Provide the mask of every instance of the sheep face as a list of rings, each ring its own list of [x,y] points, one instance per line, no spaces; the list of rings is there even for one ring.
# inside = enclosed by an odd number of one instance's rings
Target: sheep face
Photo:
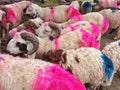
[[[31,16],[29,17],[36,18],[37,16],[37,10],[38,6],[32,3],[30,3],[26,10],[26,14],[29,15]]]
[[[54,38],[58,37],[61,33],[61,31],[58,26],[55,25],[51,23],[47,22],[43,23],[36,31],[36,33],[39,37],[43,38],[44,37],[50,37]]]
[[[27,52],[27,44],[25,40],[21,38],[19,34],[14,34],[16,35],[12,38],[14,39],[11,39],[7,46],[7,49],[6,50],[11,54],[16,54],[14,55],[19,54],[25,52]],[[14,48],[13,49],[13,47],[14,47]]]

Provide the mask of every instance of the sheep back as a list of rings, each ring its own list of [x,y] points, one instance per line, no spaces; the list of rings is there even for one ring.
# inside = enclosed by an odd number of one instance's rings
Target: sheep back
[[[0,54],[0,67],[1,71],[0,76],[0,86],[1,90],[11,90],[9,89],[16,90],[23,90],[21,89],[28,90],[45,90],[43,89],[50,90],[56,89],[61,90],[72,90],[76,89],[77,90],[81,89],[82,90],[86,90],[82,83],[81,83],[69,73],[62,69],[60,66],[46,62],[38,60],[30,59],[21,58],[17,57],[9,56],[11,55]]]

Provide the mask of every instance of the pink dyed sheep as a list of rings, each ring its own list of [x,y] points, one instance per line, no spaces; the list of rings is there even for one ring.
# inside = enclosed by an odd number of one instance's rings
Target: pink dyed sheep
[[[29,5],[29,6],[26,11],[26,15],[27,14],[33,17],[40,17],[45,21],[52,21],[61,23],[66,21],[74,16],[79,15],[80,15],[80,12],[72,6],[62,5],[51,7],[44,7],[44,8],[39,6],[39,5],[32,3],[30,4]]]
[[[86,90],[83,84],[68,72],[62,69],[59,65],[53,64],[39,60],[35,59],[27,59],[23,58],[15,57],[5,54],[0,54],[0,70],[1,68],[0,77],[0,89],[3,90],[23,90],[21,89],[28,90]]]
[[[20,2],[12,4],[2,5],[1,4],[1,9],[4,10],[2,11],[7,13],[3,14],[1,19],[3,27],[7,29],[8,31],[10,29],[9,24],[13,27],[15,27],[20,24],[20,23],[22,20],[23,15],[23,11],[26,7],[27,9],[28,4],[29,6],[30,1],[22,1]]]
[[[66,33],[70,31],[73,31],[82,29],[94,36],[97,41],[99,42],[101,38],[101,32],[98,26],[95,24],[91,22],[85,21],[78,21],[78,22],[64,26],[63,26],[60,24],[52,22],[46,22],[44,23],[37,29],[36,30],[38,37],[56,37],[53,35],[59,36],[56,34],[54,34],[56,30],[56,32],[62,32],[60,33],[61,35]]]
[[[89,33],[82,29],[78,29],[80,30],[71,31],[65,34],[61,35],[57,38],[50,40],[52,39],[48,37],[44,38],[37,38],[37,40],[35,36],[31,34],[31,35],[28,33],[24,33],[20,32],[19,34],[19,32],[14,35],[14,36],[9,42],[7,46],[7,51],[8,51],[12,54],[18,54],[22,53],[27,54],[28,58],[29,56],[33,58],[37,57],[35,58],[40,58],[42,54],[43,54],[49,50],[54,50],[61,49],[66,50],[71,49],[75,49],[81,47],[93,47],[98,49],[99,48],[99,44],[93,36]],[[16,44],[19,43],[19,45]]]
[[[95,25],[98,25],[99,28],[101,31],[102,36],[108,29],[109,28],[109,24],[106,18],[101,14],[97,12],[91,12],[86,14],[75,16],[66,22],[61,24],[64,25],[62,26],[66,25],[77,22],[78,21],[84,21],[82,20],[87,21],[97,24]]]

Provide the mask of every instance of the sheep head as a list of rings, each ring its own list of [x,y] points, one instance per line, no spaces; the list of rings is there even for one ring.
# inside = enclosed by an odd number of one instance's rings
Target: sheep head
[[[56,51],[50,50],[46,53],[43,54],[41,58],[43,60],[50,62],[59,64],[60,62],[65,63],[66,63],[66,53],[63,53],[63,50],[59,49],[61,50],[54,50]]]
[[[25,14],[31,16],[29,17],[36,18],[37,16],[37,11],[38,5],[34,4],[35,3],[30,3],[27,8]]]
[[[49,23],[50,22],[46,22],[44,23],[36,30],[36,34],[40,37],[52,37],[53,39],[59,37],[61,33],[61,31],[59,27],[56,23],[51,22]]]
[[[30,55],[32,54],[38,49],[39,45],[39,40],[32,34],[25,32],[17,32],[14,36],[9,42],[7,46],[7,49],[6,50],[11,54],[15,54],[16,55],[22,53],[24,53]],[[30,48],[33,47],[32,49]]]

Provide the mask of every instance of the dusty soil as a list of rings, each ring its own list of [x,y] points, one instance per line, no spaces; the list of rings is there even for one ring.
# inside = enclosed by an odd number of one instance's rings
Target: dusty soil
[[[120,90],[120,73],[116,73],[113,79],[112,84],[112,85],[108,87],[104,87],[104,89],[102,90]],[[110,34],[107,33],[102,36],[101,45],[101,49],[108,44],[113,41],[114,41],[113,38],[115,34],[116,33]]]

